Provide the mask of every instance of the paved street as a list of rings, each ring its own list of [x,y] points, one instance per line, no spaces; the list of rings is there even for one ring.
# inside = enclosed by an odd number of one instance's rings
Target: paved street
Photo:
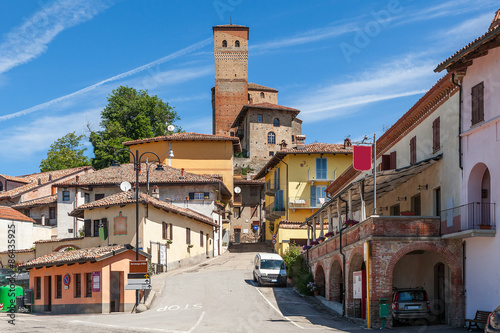
[[[261,332],[265,331],[282,332],[301,332],[308,329],[318,332],[335,330],[353,332],[364,329],[326,310],[311,299],[302,297],[289,288],[257,287],[252,280],[252,261],[257,249],[247,245],[225,254],[193,268],[175,270],[164,275],[165,286],[161,295],[157,297],[150,310],[140,314],[76,315],[54,316],[17,314],[15,327],[7,323],[7,318],[2,316],[0,322],[1,332],[144,332]],[[421,332],[426,331],[467,332],[463,329],[451,330],[443,326],[429,328],[423,327],[403,327],[393,331]]]

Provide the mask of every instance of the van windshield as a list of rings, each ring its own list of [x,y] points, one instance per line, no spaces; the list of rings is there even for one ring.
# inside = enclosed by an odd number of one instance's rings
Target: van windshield
[[[261,269],[284,269],[284,264],[283,260],[276,260],[266,259],[262,259],[261,262]]]

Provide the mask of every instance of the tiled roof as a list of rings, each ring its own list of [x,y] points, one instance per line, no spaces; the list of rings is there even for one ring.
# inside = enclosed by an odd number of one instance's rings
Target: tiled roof
[[[248,83],[248,90],[259,90],[265,91],[278,92],[278,90],[273,88],[257,84],[253,83]]]
[[[162,201],[150,196],[148,198],[144,193],[140,193],[139,203],[143,204],[147,203],[158,209],[164,210],[164,211],[182,215],[212,226],[217,226],[210,217],[208,217],[193,210],[176,206],[168,202]],[[135,192],[129,191],[125,192],[121,192],[90,203],[84,204],[78,207],[68,215],[73,216],[80,215],[84,210],[100,208],[105,208],[114,206],[118,206],[130,204],[135,204]]]
[[[41,206],[56,203],[57,201],[57,195],[50,195],[52,196],[48,196],[31,200],[27,201],[11,206],[11,207],[16,209],[25,208],[29,208],[37,206]]]
[[[239,138],[235,137],[220,135],[201,134],[192,132],[184,132],[182,133],[176,133],[164,136],[160,136],[151,138],[147,138],[136,140],[124,142],[123,141],[123,145],[127,146],[151,142],[168,141],[231,141],[235,144],[239,144]]]
[[[440,72],[455,63],[459,61],[466,60],[466,56],[477,50],[481,46],[486,44],[491,41],[494,47],[498,47],[498,41],[496,38],[500,32],[500,25],[494,24],[499,12],[497,11],[495,18],[490,27],[488,31],[484,34],[457,51],[451,56],[444,61],[439,64],[434,71],[436,72]],[[480,51],[485,51],[484,49]]]
[[[20,177],[6,175],[0,174],[0,176],[6,179],[7,180],[18,182],[27,183],[31,182],[30,181],[24,178]]]
[[[21,221],[26,222],[35,222],[34,220],[19,212],[11,207],[5,206],[0,206],[0,219],[9,220]]]
[[[114,245],[108,246],[90,248],[80,249],[69,251],[55,252],[33,259],[20,266],[24,268],[39,267],[53,265],[66,264],[80,262],[93,262],[103,260],[125,251],[134,249],[129,245]],[[149,257],[145,252],[140,251],[144,256]]]
[[[83,166],[85,167],[80,167],[68,169],[54,171],[39,173],[32,174],[16,177],[27,181],[28,183],[8,191],[0,192],[0,199],[11,198],[22,193],[32,189],[46,184],[82,171],[87,170],[93,170],[92,166]]]
[[[285,156],[289,154],[352,154],[352,148],[348,147],[344,148],[344,144],[338,144],[320,143],[316,142],[299,147],[288,148],[278,151],[256,175],[254,178],[257,179],[261,178],[265,176],[269,170],[276,166],[283,158]]]
[[[44,240],[39,240],[34,242],[35,244],[42,243],[50,243],[57,242],[72,241],[84,239],[84,237],[71,237],[67,238],[52,239]]]
[[[291,221],[283,220],[279,222],[278,227],[280,229],[307,229],[307,225],[300,226],[304,223],[303,222]],[[328,229],[328,223],[324,223],[323,228],[323,230]],[[316,225],[318,230],[319,228],[320,230],[320,224],[318,221]]]
[[[13,252],[16,253],[26,253],[35,252],[35,249],[21,249],[19,250],[14,250]],[[6,250],[8,251],[1,251],[0,254],[7,254],[12,252],[13,251]]]
[[[271,103],[267,103],[250,104],[244,105],[237,116],[233,123],[231,127],[232,128],[238,127],[245,117],[247,113],[250,108],[275,110],[291,112],[295,118],[300,112],[300,110]]]
[[[261,178],[262,179],[244,179],[240,176],[235,176],[234,179],[234,185],[262,185],[265,183],[265,179]]]
[[[79,177],[78,182],[74,178],[69,180],[56,183],[54,186],[59,187],[90,186],[102,186],[119,185],[122,181],[127,181],[133,184],[136,178],[133,162],[117,166],[113,166],[96,171]],[[197,184],[220,184],[224,195],[232,195],[220,178],[207,175],[184,172],[184,176],[182,176],[182,171],[178,169],[164,165],[164,171],[155,171],[156,164],[150,164],[149,181],[150,185],[174,185]],[[139,176],[139,184],[146,184],[147,180],[146,164],[141,162],[141,172]]]

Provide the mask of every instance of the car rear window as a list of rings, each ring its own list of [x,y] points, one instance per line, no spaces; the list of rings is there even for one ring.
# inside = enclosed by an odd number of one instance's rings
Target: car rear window
[[[416,291],[403,291],[399,292],[399,299],[397,299],[401,302],[413,302],[426,301],[424,291],[420,291],[418,290]]]

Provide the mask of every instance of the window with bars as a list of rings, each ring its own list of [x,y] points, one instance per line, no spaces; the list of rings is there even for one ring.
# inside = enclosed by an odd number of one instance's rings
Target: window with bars
[[[439,150],[440,148],[440,117],[437,117],[433,122],[433,152],[435,152]]]
[[[471,120],[472,126],[484,120],[484,82],[482,82],[471,88],[471,104],[472,111],[471,116]]]
[[[416,147],[417,143],[416,136],[414,136],[414,137],[410,139],[410,164],[415,164],[417,160],[417,156]]]

